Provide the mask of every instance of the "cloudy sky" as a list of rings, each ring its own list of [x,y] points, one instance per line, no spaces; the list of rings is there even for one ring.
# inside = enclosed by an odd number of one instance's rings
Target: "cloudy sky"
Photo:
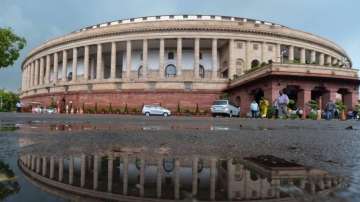
[[[16,91],[20,86],[20,64],[26,54],[32,49],[46,40],[62,35],[86,26],[96,24],[101,22],[142,16],[174,14],[198,14],[227,15],[259,19],[275,22],[293,28],[313,33],[327,38],[342,46],[352,58],[354,67],[360,67],[360,1],[356,0],[300,0],[296,1],[290,0],[60,0],[0,0],[0,27],[11,27],[17,34],[25,37],[28,42],[27,46],[22,52],[21,57],[14,66],[0,70],[0,88]]]

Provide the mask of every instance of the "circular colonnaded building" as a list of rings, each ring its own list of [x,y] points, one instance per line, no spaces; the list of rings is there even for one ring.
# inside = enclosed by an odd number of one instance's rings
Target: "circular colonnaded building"
[[[157,103],[174,110],[193,110],[197,107],[201,110],[208,110],[213,101],[225,94],[236,104],[242,108],[242,116],[249,111],[249,103],[262,97],[274,102],[280,90],[284,90],[297,104],[302,109],[308,110],[305,104],[312,99],[318,101],[320,106],[324,107],[328,100],[342,99],[350,111],[358,103],[358,90],[359,80],[357,70],[353,69],[351,60],[343,49],[333,42],[312,34],[269,22],[243,18],[224,16],[190,15],[169,15],[137,18],[108,22],[87,27],[63,36],[48,41],[31,51],[22,64],[22,88],[21,99],[26,104],[40,103],[45,106],[55,102],[61,107],[71,103],[75,111],[86,108],[122,108],[126,106],[131,110],[140,110],[143,104]]]

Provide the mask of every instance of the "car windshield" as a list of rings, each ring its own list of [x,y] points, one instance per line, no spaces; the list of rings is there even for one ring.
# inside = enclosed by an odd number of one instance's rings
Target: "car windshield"
[[[216,101],[212,104],[215,105],[226,105],[227,103],[227,101],[221,100],[220,101]]]

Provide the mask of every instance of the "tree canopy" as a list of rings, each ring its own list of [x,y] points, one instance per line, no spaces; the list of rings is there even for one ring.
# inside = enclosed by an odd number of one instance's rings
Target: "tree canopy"
[[[16,106],[16,103],[20,100],[18,95],[12,92],[1,89],[0,90],[0,112],[3,112],[14,111]]]
[[[3,68],[13,65],[15,61],[19,58],[20,54],[19,52],[24,48],[26,44],[26,40],[22,37],[17,36],[10,28],[0,28],[0,69]]]

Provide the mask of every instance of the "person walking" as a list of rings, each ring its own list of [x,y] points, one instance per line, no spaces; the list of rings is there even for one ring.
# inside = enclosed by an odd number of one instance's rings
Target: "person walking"
[[[18,113],[22,111],[22,109],[21,111],[22,105],[20,101],[19,100],[16,104],[16,112],[18,112]]]
[[[261,118],[265,118],[267,117],[267,113],[269,105],[269,101],[267,100],[263,97],[262,98],[260,101],[260,110]]]
[[[277,100],[277,104],[279,116],[279,118],[287,118],[288,114],[287,110],[287,106],[289,102],[289,99],[287,95],[281,90],[279,92],[279,96]]]
[[[250,107],[252,118],[257,118],[259,110],[259,106],[258,104],[254,99],[250,105]]]

